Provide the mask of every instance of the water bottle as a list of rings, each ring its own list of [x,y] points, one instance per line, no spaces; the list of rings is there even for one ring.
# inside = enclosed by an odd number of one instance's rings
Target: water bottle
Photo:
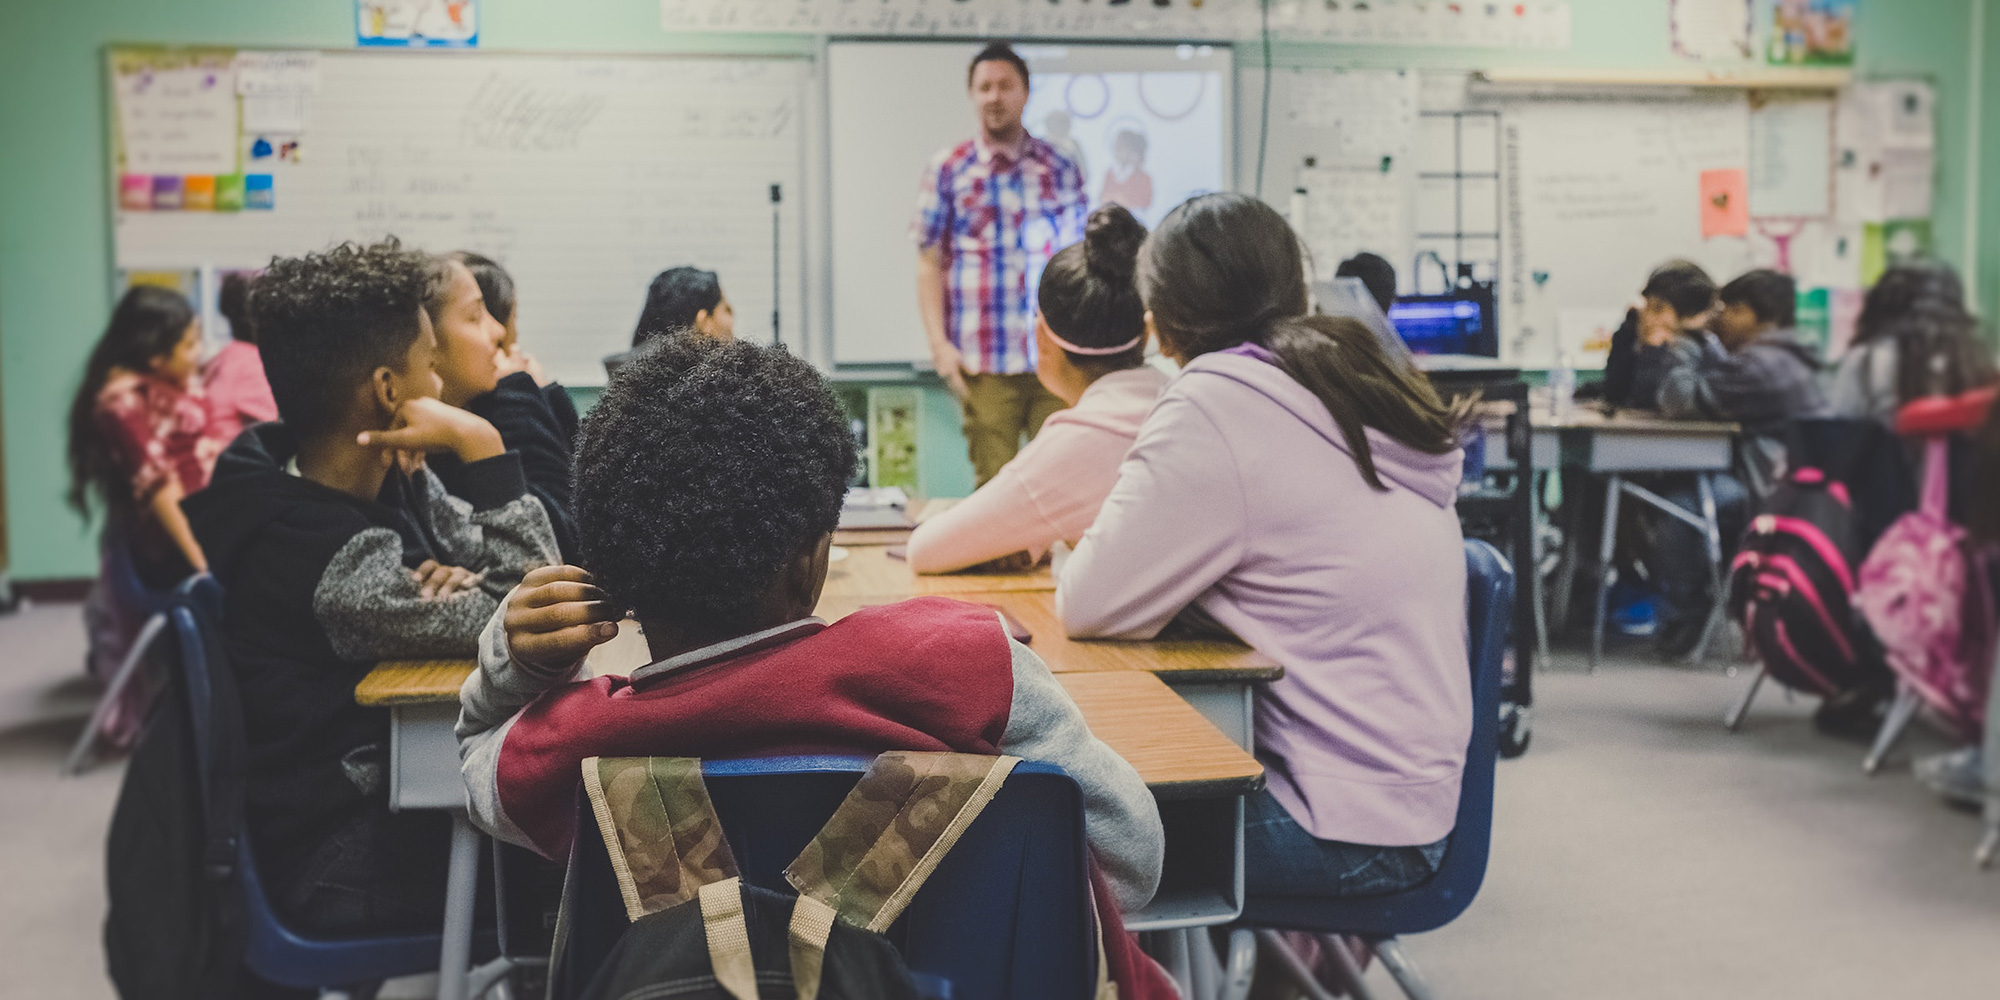
[[[1549,371],[1550,409],[1552,418],[1558,422],[1566,421],[1573,411],[1576,382],[1576,371],[1569,355],[1563,352],[1558,358],[1556,366]]]

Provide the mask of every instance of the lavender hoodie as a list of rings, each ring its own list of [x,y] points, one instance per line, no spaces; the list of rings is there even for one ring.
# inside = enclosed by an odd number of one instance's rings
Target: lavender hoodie
[[[1284,677],[1261,688],[1256,699],[1255,740],[1274,796],[1314,837],[1367,845],[1405,846],[1433,844],[1452,830],[1472,723],[1466,644],[1464,554],[1454,505],[1462,455],[1427,455],[1367,430],[1383,493],[1367,485],[1329,413],[1318,398],[1253,349],[1200,356],[1168,386],[1120,470],[1116,487],[1060,574],[1057,609],[1071,637],[1150,638],[1191,603],[1286,668]]]

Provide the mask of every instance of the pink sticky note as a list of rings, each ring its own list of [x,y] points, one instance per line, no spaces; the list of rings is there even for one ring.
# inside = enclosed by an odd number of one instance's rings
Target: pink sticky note
[[[128,174],[120,176],[120,207],[127,211],[149,211],[152,207],[152,177],[148,175]]]
[[[1705,239],[1720,236],[1747,236],[1749,226],[1749,213],[1746,170],[1739,168],[1702,171],[1700,179],[1702,234]]]

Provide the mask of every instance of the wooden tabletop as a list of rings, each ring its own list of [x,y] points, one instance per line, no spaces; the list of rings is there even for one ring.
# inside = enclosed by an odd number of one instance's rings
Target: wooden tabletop
[[[1056,614],[1054,592],[1045,590],[959,594],[954,599],[998,608],[1032,633],[1028,643],[1057,674],[1129,670],[1155,673],[1170,683],[1273,681],[1284,674],[1281,665],[1238,642],[1210,640],[1174,640],[1142,642],[1068,639]],[[884,597],[824,596],[815,614],[833,622],[861,608],[892,602]]]
[[[846,547],[847,557],[830,565],[822,599],[846,600],[872,598],[864,603],[885,603],[917,596],[1023,591],[1054,591],[1055,581],[1047,565],[1025,573],[966,573],[935,575],[919,575],[912,572],[904,561],[889,556],[887,546],[872,545]]]
[[[1741,429],[1733,422],[1687,419],[1673,419],[1652,411],[1622,408],[1608,414],[1594,402],[1580,400],[1562,420],[1556,420],[1545,398],[1539,398],[1532,404],[1530,418],[1535,431],[1594,431],[1614,433],[1691,435],[1708,437],[1733,435]],[[1497,429],[1507,416],[1514,412],[1515,404],[1504,401],[1493,401],[1480,405],[1479,418],[1489,426]]]
[[[1059,679],[1082,710],[1093,733],[1133,765],[1161,798],[1213,798],[1256,790],[1263,782],[1262,766],[1155,676],[1130,669],[1059,675]],[[470,661],[432,661],[381,662],[355,689],[356,702],[365,706],[392,706],[456,702],[461,684],[476,666]]]

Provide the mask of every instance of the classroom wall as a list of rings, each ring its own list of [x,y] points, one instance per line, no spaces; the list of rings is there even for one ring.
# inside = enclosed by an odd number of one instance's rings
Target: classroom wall
[[[62,415],[84,357],[109,312],[111,284],[102,48],[111,43],[199,43],[340,48],[353,44],[353,5],[347,0],[64,0],[56,3],[8,4],[8,29],[0,35],[0,129],[8,150],[0,160],[0,427],[5,427],[5,519],[13,574],[23,580],[82,577],[95,572],[94,545],[88,528],[63,506]],[[1992,0],[1868,0],[1861,5],[1862,73],[1928,75],[1939,84],[1940,170],[1936,232],[1941,252],[1954,261],[1962,256],[1966,201],[1965,150],[1977,137],[1966,125],[1969,3]],[[658,0],[483,0],[482,44],[488,48],[543,51],[803,53],[814,49],[810,39],[772,36],[668,36],[658,28]],[[1634,67],[1674,64],[1665,34],[1668,0],[1574,0],[1574,46],[1566,52],[1354,48],[1281,44],[1271,53],[1276,66],[1399,66],[1472,68],[1502,64]],[[1981,210],[1985,233],[1981,262],[1989,314],[2000,314],[2000,194],[1989,185]],[[970,482],[961,451],[948,439],[926,459],[926,486],[941,495]],[[2000,98],[1989,75],[1983,133],[1987,177],[2000,169]],[[934,385],[925,408],[925,426],[950,420],[953,408]],[[2000,10],[1988,22],[1989,52],[2000,49]],[[1240,64],[1254,67],[1262,55],[1253,44],[1239,51]]]

